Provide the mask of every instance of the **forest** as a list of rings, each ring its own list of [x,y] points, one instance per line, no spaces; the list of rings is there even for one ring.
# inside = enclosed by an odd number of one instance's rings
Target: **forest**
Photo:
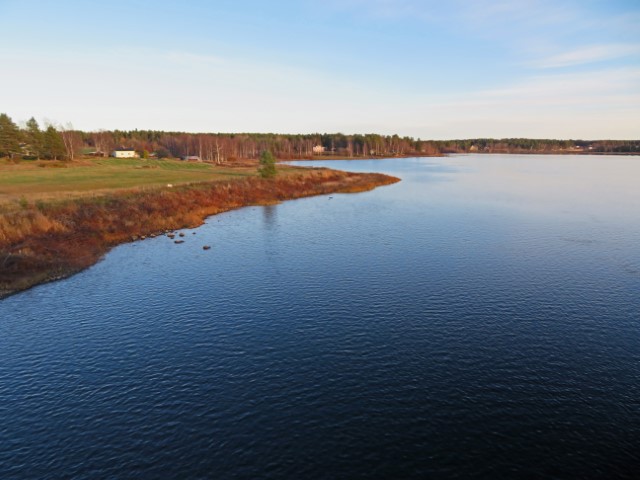
[[[480,139],[472,139],[437,141],[433,142],[440,153],[468,153],[472,152],[487,153],[547,153],[551,154],[558,153],[640,153],[640,140],[568,140],[546,139],[512,138],[502,139],[478,138]]]
[[[279,159],[308,159],[321,157],[362,158],[416,156],[429,156],[453,153],[615,153],[640,154],[640,140],[567,140],[518,138],[498,139],[424,140],[398,135],[327,133],[301,134],[251,133],[196,133],[149,130],[105,130],[85,132],[72,127],[48,124],[42,128],[33,117],[19,125],[3,112],[0,116],[0,156],[15,159],[39,159],[70,160],[83,155],[106,156],[116,148],[134,148],[141,157],[170,158],[197,157],[201,160],[219,164],[240,159],[257,159],[264,150],[270,151]]]

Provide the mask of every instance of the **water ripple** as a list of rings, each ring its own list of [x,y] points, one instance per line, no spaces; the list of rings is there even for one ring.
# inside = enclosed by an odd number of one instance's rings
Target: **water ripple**
[[[0,302],[0,478],[606,478],[636,478],[640,437],[640,277],[634,273],[640,263],[640,194],[627,186],[640,167],[621,158],[591,159],[483,156],[330,164],[337,167],[382,171],[403,177],[402,183],[362,194],[302,199],[274,207],[245,209],[213,217],[179,248],[161,236],[114,249],[100,264],[68,280],[36,288]],[[540,181],[545,162],[555,162],[549,182],[563,179],[572,195],[515,181],[534,164]],[[603,168],[618,172],[619,185],[610,173],[598,203],[579,187]]]

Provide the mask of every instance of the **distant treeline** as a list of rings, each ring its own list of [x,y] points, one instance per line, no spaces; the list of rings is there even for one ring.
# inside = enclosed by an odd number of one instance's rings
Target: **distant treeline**
[[[482,138],[474,139],[439,141],[433,142],[441,153],[465,153],[474,152],[497,153],[570,153],[574,152],[609,153],[640,153],[640,140],[596,140],[592,141],[582,140],[564,140],[519,138],[493,139]]]
[[[104,152],[122,146],[133,148],[140,152],[154,152],[160,157],[172,156],[177,157],[196,156],[205,161],[223,162],[227,160],[258,158],[262,151],[269,150],[278,158],[285,159],[312,158],[319,155],[334,155],[348,157],[392,156],[415,155],[434,155],[440,153],[434,142],[427,142],[397,135],[386,136],[374,134],[359,135],[329,134],[283,134],[261,133],[191,133],[142,130],[126,131],[79,132],[85,145]]]
[[[237,159],[257,159],[262,151],[269,150],[279,159],[297,159],[325,156],[352,157],[383,157],[477,152],[492,153],[567,153],[585,152],[600,153],[640,153],[640,140],[626,141],[603,140],[595,141],[532,139],[468,139],[464,140],[428,141],[395,135],[361,134],[346,135],[341,133],[329,134],[214,133],[193,133],[147,130],[86,132],[74,129],[69,124],[65,127],[49,125],[42,129],[33,117],[20,127],[7,114],[0,114],[0,157],[44,159],[73,159],[79,155],[107,155],[116,148],[136,149],[142,157],[153,156],[158,158],[195,156],[205,161],[220,163]]]

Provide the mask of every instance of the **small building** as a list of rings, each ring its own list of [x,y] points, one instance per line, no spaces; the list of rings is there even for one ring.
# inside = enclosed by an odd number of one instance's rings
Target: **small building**
[[[312,148],[314,154],[320,154],[324,153],[325,149],[325,147],[321,145],[317,145]]]
[[[107,155],[105,152],[98,150],[89,150],[84,152],[85,155],[93,157],[107,157]]]
[[[180,158],[184,161],[196,162],[200,162],[202,161],[200,157],[198,156],[184,156]]]
[[[112,157],[119,158],[135,158],[139,157],[139,156],[135,150],[135,149],[130,148],[126,148],[122,147],[124,148],[119,148],[114,150],[111,154]]]

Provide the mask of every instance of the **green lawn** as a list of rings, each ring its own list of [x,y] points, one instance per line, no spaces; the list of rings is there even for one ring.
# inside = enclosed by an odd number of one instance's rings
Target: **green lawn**
[[[202,163],[190,163],[173,160],[156,160],[101,158],[73,162],[25,161],[15,164],[6,160],[0,160],[0,203],[14,202],[24,199],[29,201],[66,198],[96,194],[116,190],[160,186],[168,184],[178,184],[229,179],[256,175],[256,167],[238,167],[218,166]]]

